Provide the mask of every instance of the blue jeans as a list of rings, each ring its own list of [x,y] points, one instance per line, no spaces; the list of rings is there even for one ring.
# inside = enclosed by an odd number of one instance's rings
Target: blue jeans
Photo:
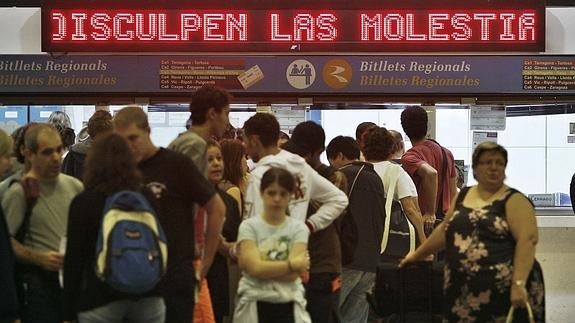
[[[125,322],[142,323],[163,323],[165,320],[165,306],[162,297],[148,297],[137,300],[127,300],[115,301],[94,309],[78,313],[78,323],[121,323]]]
[[[344,268],[342,272],[342,286],[340,296],[340,310],[341,322],[357,322],[355,323],[367,322],[369,311],[369,305],[366,298],[366,293],[370,292],[373,288],[375,283],[375,273],[353,270]]]

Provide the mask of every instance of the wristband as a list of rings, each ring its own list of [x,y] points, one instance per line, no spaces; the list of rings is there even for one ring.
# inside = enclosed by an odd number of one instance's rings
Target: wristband
[[[523,280],[515,280],[514,283],[515,286],[525,287],[526,282]]]
[[[289,259],[287,260],[288,268],[289,272],[294,272],[293,268],[292,267],[291,261]]]
[[[311,222],[310,222],[306,220],[305,223],[305,224],[308,228],[310,233],[313,233],[314,232],[314,228]]]

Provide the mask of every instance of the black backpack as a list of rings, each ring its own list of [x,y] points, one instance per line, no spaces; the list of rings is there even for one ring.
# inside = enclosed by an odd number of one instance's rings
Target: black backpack
[[[405,257],[410,251],[414,251],[417,246],[418,241],[415,229],[413,225],[406,216],[400,203],[393,200],[401,166],[391,163],[389,172],[392,172],[390,183],[384,186],[386,189],[386,215],[382,240],[381,243],[381,259],[391,259],[396,260]]]

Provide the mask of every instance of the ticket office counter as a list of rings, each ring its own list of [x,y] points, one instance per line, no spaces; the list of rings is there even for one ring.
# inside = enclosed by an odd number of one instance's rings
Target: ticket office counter
[[[573,304],[575,304],[575,265],[575,216],[571,207],[552,207],[546,208],[540,207],[536,209],[537,221],[539,229],[539,241],[536,250],[536,257],[541,264],[543,269],[546,287],[546,308],[547,322],[575,322]]]

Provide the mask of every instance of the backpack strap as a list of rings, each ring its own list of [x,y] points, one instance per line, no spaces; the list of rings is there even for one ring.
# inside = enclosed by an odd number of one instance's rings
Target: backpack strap
[[[389,238],[391,217],[391,212],[393,199],[395,192],[396,185],[398,181],[400,174],[400,166],[392,163],[386,167],[388,167],[390,181],[387,186],[386,201],[385,209],[386,215],[383,234],[381,245],[380,253],[383,253],[386,249]],[[413,226],[409,220],[407,221],[408,225],[410,234],[410,246],[409,248],[410,252],[414,251],[416,246],[415,235],[415,230]],[[386,186],[384,181],[384,187]]]
[[[30,224],[30,220],[32,215],[32,211],[39,197],[39,191],[38,184],[37,180],[29,177],[24,177],[20,179],[15,179],[10,182],[9,186],[13,185],[13,184],[18,182],[22,187],[24,193],[25,203],[25,207],[23,220],[14,237],[18,241],[22,243],[25,239],[28,233]]]
[[[352,193],[356,182],[360,174],[363,170],[365,166],[366,165],[361,165],[361,166],[356,175],[349,190],[348,195],[350,198]]]
[[[428,139],[438,145],[442,153],[442,164],[441,173],[439,173],[438,185],[439,189],[437,193],[436,201],[437,205],[436,206],[436,210],[435,214],[437,215],[438,213],[443,214],[443,188],[444,186],[447,169],[447,156],[445,152],[444,147],[439,144],[436,140],[430,139]]]

